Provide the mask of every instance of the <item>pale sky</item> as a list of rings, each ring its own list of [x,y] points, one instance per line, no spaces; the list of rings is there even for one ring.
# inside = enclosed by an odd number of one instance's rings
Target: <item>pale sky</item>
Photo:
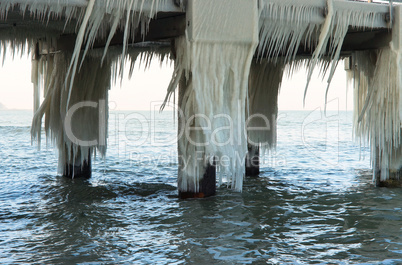
[[[120,88],[120,82],[113,87],[109,94],[110,108],[116,110],[150,110],[151,102],[163,100],[173,71],[173,64],[169,63],[164,63],[161,68],[160,63],[155,60],[145,72],[143,67],[139,68],[137,64],[132,80],[124,79]],[[33,90],[31,82],[31,61],[29,55],[24,55],[21,59],[18,55],[12,61],[9,55],[0,69],[0,78],[1,82],[0,91],[0,104],[4,105],[7,109],[33,109]],[[303,97],[307,74],[305,68],[295,73],[291,78],[285,77],[281,88],[279,99],[279,110],[313,110],[324,106],[324,102],[326,86],[326,78],[323,82],[315,71],[307,93],[306,106],[303,108]],[[343,66],[340,62],[329,91],[328,101],[335,100],[339,102],[339,110],[352,110],[353,106],[353,96],[352,91],[346,92],[346,75]],[[331,104],[331,109],[338,108]]]

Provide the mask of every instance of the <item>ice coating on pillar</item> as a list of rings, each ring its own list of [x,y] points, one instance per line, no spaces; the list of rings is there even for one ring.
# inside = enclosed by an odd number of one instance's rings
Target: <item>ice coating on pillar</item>
[[[45,117],[45,129],[47,138],[59,149],[59,173],[63,175],[64,165],[82,166],[84,161],[97,152],[103,157],[106,156],[108,115],[108,91],[112,83],[120,77],[120,68],[121,62],[130,62],[130,74],[136,61],[148,68],[150,61],[154,58],[164,61],[170,49],[158,49],[154,48],[145,50],[137,49],[128,51],[124,58],[118,48],[111,48],[104,59],[102,50],[94,50],[90,51],[83,62],[81,69],[77,73],[72,86],[70,101],[68,101],[69,90],[67,90],[65,82],[71,58],[71,51],[58,52],[40,56],[38,60],[33,60],[32,77],[38,95],[34,96],[39,99],[39,92],[44,93],[44,100],[35,113],[32,124],[31,132],[33,139],[38,141],[40,147],[42,118]]]
[[[185,36],[175,39],[176,53],[175,70],[168,93],[173,93],[178,83],[184,78],[184,90],[180,106],[183,116],[183,120],[190,129],[188,135],[183,135],[179,140],[179,152],[188,163],[179,169],[178,185],[180,191],[198,192],[199,188],[198,184],[202,178],[209,158],[216,157],[221,170],[220,174],[227,178],[228,185],[238,192],[242,190],[244,171],[244,158],[247,151],[245,132],[245,106],[250,65],[258,40],[258,10],[256,1],[232,0],[213,1],[198,0],[190,2],[187,11],[190,23]],[[219,159],[223,157],[230,158],[228,164],[224,166],[220,165]],[[201,161],[195,158],[201,154]]]
[[[402,167],[401,150],[401,128],[402,124],[401,107],[402,74],[401,69],[402,61],[401,36],[402,10],[400,6],[395,6],[395,21],[393,29],[392,40],[389,46],[373,51],[355,52],[352,56],[352,68],[348,74],[348,78],[354,86],[355,95],[354,112],[354,126],[355,136],[362,141],[368,141],[371,148],[371,158],[373,169],[373,180],[386,181],[390,179],[390,173],[396,173],[400,171]]]
[[[103,157],[106,152],[108,105],[107,93],[110,87],[111,75],[111,68],[110,63],[100,64],[101,57],[87,57],[84,62],[81,70],[77,75],[74,82],[70,102],[67,104],[68,92],[65,88],[64,82],[70,61],[71,54],[65,52],[61,52],[48,57],[40,62],[47,65],[41,67],[46,70],[39,78],[46,80],[43,84],[47,87],[44,101],[40,107],[35,113],[31,130],[32,136],[40,141],[42,117],[45,116],[45,129],[47,136],[57,147],[59,151],[59,173],[62,174],[66,165],[82,166],[84,161],[91,157],[96,149]]]
[[[399,170],[402,164],[395,165],[396,154],[397,150],[401,149],[401,124],[399,112],[400,104],[399,100],[400,88],[401,88],[399,80],[401,74],[398,70],[398,53],[387,47],[378,51],[366,52],[356,52],[352,57],[355,67],[349,75],[354,85],[355,96],[354,111],[354,125],[355,135],[360,139],[369,141],[371,149],[371,158],[374,175],[374,179],[380,177],[381,181],[389,180],[389,170]],[[376,176],[376,168],[380,170],[381,176]]]

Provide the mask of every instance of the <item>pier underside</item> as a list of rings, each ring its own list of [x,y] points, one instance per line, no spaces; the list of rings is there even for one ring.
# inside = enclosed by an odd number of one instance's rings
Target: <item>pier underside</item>
[[[259,157],[275,147],[278,90],[286,67],[294,68],[304,64],[308,69],[308,81],[316,65],[329,74],[329,84],[340,59],[348,58],[346,69],[355,88],[355,135],[369,141],[371,146],[375,183],[380,186],[398,183],[402,165],[400,159],[402,109],[399,105],[402,94],[398,92],[402,87],[402,12],[400,6],[357,1],[323,0],[310,1],[306,0],[220,0],[143,0],[127,1],[63,0],[52,6],[45,0],[0,0],[0,38],[3,57],[8,45],[17,50],[29,43],[33,59],[33,80],[36,98],[32,135],[40,140],[41,122],[44,115],[46,130],[59,149],[59,172],[70,177],[90,177],[92,155],[97,151],[102,155],[106,154],[107,122],[107,98],[110,80],[121,75],[126,59],[134,63],[139,57],[149,61],[153,56],[161,58],[168,56],[175,59],[175,68],[167,98],[180,86],[180,107],[183,114],[178,120],[190,128],[189,138],[178,140],[179,155],[192,161],[186,168],[179,163],[178,184],[180,197],[207,197],[215,194],[216,168],[224,175],[228,186],[241,192],[244,175],[259,176]],[[232,125],[245,134],[230,134],[226,129]],[[74,107],[85,111],[73,117],[70,111]],[[223,167],[219,163],[226,155],[231,163]],[[42,90],[46,100],[40,105],[38,99]],[[386,74],[392,68],[391,82]],[[76,105],[86,101],[93,105]],[[74,136],[81,133],[80,137],[70,138],[71,131]],[[201,154],[203,159],[195,159],[196,154]],[[79,128],[84,123],[91,127]],[[222,121],[224,115],[231,118]],[[213,144],[204,145],[211,140]]]
[[[77,35],[77,25],[80,21],[71,18],[67,21],[65,15],[60,17],[44,14],[40,17],[36,14],[29,12],[18,4],[16,4],[5,14],[0,19],[0,32],[4,36],[12,35],[19,36],[18,32],[25,35],[30,34],[39,40],[51,36],[56,38],[57,42],[55,50],[63,50],[68,46],[74,46]],[[363,9],[379,14],[382,19],[377,21],[373,21],[369,28],[354,28],[358,25],[351,25],[344,39],[342,46],[342,55],[348,56],[352,51],[377,49],[388,45],[392,38],[392,33],[389,22],[391,18],[390,7],[385,4],[380,4],[363,2],[334,0],[338,4],[338,8],[342,10],[348,10],[352,13],[359,12]],[[179,4],[180,1],[169,0],[164,3],[154,18],[150,19],[146,32],[136,31],[127,42],[134,47],[139,47],[139,51],[157,46],[166,47],[171,45],[171,41],[180,36],[184,35],[187,28],[185,7]],[[314,1],[314,6],[320,11],[310,18],[310,23],[318,26],[323,24],[327,10],[327,5],[325,0]],[[122,46],[124,41],[124,33],[123,29],[118,29],[113,36],[108,46]],[[314,53],[314,48],[304,44],[308,40],[303,40],[297,51],[297,56],[310,56]],[[92,49],[104,49],[108,40],[104,37],[95,39],[92,45]],[[87,1],[81,0],[66,2],[70,5],[64,4],[65,7],[75,7],[85,9]],[[300,6],[311,6],[311,1],[297,1]],[[8,1],[11,2],[20,3],[41,2],[42,1],[29,1]],[[286,24],[286,20],[291,21],[290,13],[281,23]],[[263,20],[273,20],[276,19],[266,15]],[[280,56],[286,56],[287,48],[284,53],[278,55]],[[46,53],[46,50],[42,50],[41,53]],[[43,1],[44,5],[47,1]],[[271,1],[275,3],[279,1]]]

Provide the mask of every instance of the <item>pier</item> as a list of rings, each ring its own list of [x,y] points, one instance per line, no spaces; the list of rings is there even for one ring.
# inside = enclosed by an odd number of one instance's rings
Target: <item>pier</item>
[[[337,67],[344,67],[354,88],[354,135],[370,144],[374,183],[378,186],[401,186],[402,140],[401,133],[402,111],[402,6],[396,3],[336,0],[132,0],[109,1],[99,0],[63,0],[50,2],[45,0],[0,0],[0,58],[6,56],[8,47],[17,50],[29,45],[32,58],[32,80],[34,92],[34,116],[32,124],[32,137],[40,142],[43,118],[46,134],[59,150],[59,173],[70,178],[91,176],[91,160],[95,152],[105,155],[107,147],[108,95],[111,80],[122,77],[126,61],[161,59],[167,57],[174,59],[175,67],[171,82],[167,85],[166,103],[178,92],[178,124],[184,128],[184,136],[178,139],[179,166],[178,171],[178,189],[180,198],[201,198],[215,195],[216,181],[225,177],[230,188],[241,192],[244,176],[259,176],[259,156],[275,147],[278,91],[284,74],[305,65],[308,69],[306,91],[314,69],[319,68],[329,76],[329,85]]]

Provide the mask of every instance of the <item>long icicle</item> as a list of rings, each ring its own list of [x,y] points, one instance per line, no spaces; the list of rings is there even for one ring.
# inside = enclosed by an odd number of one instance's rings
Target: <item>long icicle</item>
[[[73,85],[76,73],[81,49],[84,39],[85,33],[89,19],[92,13],[95,4],[95,0],[90,0],[87,7],[84,18],[79,31],[77,37],[73,54],[71,62],[67,72],[65,83],[66,85],[69,84],[68,91],[68,97],[66,106],[68,109],[71,96],[72,87]],[[70,75],[71,73],[71,77],[68,81]]]
[[[307,79],[307,83],[305,88],[303,100],[303,104],[305,105],[305,101],[309,84],[315,67],[317,63],[317,62],[322,55],[324,49],[328,41],[329,36],[332,22],[334,13],[333,2],[333,0],[327,0],[328,13],[327,14],[324,25],[323,26],[320,34],[318,46],[316,48],[313,54],[312,58],[310,62],[308,74]]]

